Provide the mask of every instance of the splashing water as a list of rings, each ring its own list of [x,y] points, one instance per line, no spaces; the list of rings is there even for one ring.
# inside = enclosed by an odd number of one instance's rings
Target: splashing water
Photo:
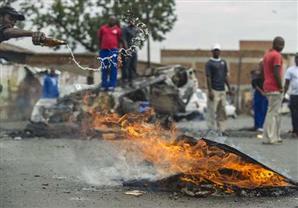
[[[131,46],[127,49],[123,48],[119,49],[119,50],[118,54],[121,54],[125,56],[132,56],[133,53],[137,51],[137,48],[141,48],[144,44],[145,40],[149,37],[149,33],[147,25],[142,22],[139,18],[135,17],[131,11],[127,11],[127,13],[123,16],[122,20],[126,23],[128,24],[129,23],[135,26],[136,28],[136,36],[132,39],[131,43],[132,42]],[[99,60],[100,66],[97,68],[84,67],[80,65],[80,63],[76,60],[72,50],[69,45],[66,45],[71,55],[72,59],[72,60],[76,65],[76,66],[82,70],[96,71],[100,71],[102,68],[106,68],[111,66],[112,64],[116,67],[118,63],[112,60],[117,56],[116,54],[115,54],[111,56],[103,58],[99,57],[96,58]],[[105,65],[107,61],[108,65]]]

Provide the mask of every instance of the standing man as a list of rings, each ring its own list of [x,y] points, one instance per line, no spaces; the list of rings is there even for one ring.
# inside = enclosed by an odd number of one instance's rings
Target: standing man
[[[120,45],[122,34],[121,30],[117,23],[117,20],[115,16],[110,16],[109,19],[108,24],[102,25],[98,31],[97,30],[97,35],[99,43],[99,55],[102,60],[103,58],[103,61],[101,61],[102,69],[101,68],[102,74],[102,80],[101,87],[105,90],[113,91],[116,86],[117,82],[117,73],[118,55],[118,51],[120,47]]]
[[[123,61],[122,78],[123,83],[125,84],[128,82],[129,82],[129,86],[132,86],[132,81],[133,77],[137,74],[137,61],[138,57],[137,54],[137,50],[136,46],[133,45],[133,39],[136,37],[137,33],[137,29],[133,23],[131,22],[129,22],[127,26],[125,26],[122,30],[123,36],[123,40],[125,44],[126,48],[131,50],[131,53],[129,54],[123,54],[123,58],[122,59]]]
[[[48,108],[54,106],[57,102],[58,97],[59,99],[59,77],[54,68],[51,68],[49,73],[47,73],[44,79],[42,91],[42,96],[35,105],[32,112],[31,117],[31,121],[34,122],[40,122],[47,123],[47,119],[43,116],[45,108]]]
[[[230,93],[230,87],[228,79],[228,69],[226,61],[220,58],[221,48],[219,44],[215,44],[212,48],[211,52],[212,56],[206,64],[205,69],[207,81],[208,91],[208,128],[212,130],[219,130],[222,135],[227,135],[225,131],[225,125],[226,115],[225,111],[226,99],[226,95],[225,84],[228,88],[228,93]]]
[[[254,128],[256,131],[263,132],[263,126],[266,116],[266,114],[268,106],[268,101],[265,95],[263,88],[264,79],[263,66],[263,60],[261,60],[258,65],[258,68],[252,72],[252,86],[254,89],[253,101],[254,117]]]
[[[287,71],[285,75],[285,81],[284,94],[286,94],[290,85],[291,90],[290,97],[290,109],[291,113],[293,130],[292,132],[297,138],[298,136],[298,53],[296,53],[295,56],[295,66],[293,66],[287,69]]]
[[[279,111],[282,101],[282,94],[283,90],[282,81],[282,70],[283,60],[281,55],[281,51],[283,50],[285,43],[284,39],[281,37],[275,37],[273,41],[273,47],[265,54],[263,58],[264,76],[264,91],[268,100],[268,108],[266,117],[265,122],[263,136],[264,140],[263,144],[277,144],[282,142],[280,135],[280,119]]]
[[[17,28],[14,27],[16,23],[16,21],[21,21],[25,20],[25,19],[24,15],[18,12],[13,8],[9,6],[5,6],[0,8],[0,43],[4,41],[8,40],[12,38],[27,37],[32,37],[32,41],[34,45],[39,45],[44,41],[46,37],[44,33],[40,32],[34,32],[21,29]]]

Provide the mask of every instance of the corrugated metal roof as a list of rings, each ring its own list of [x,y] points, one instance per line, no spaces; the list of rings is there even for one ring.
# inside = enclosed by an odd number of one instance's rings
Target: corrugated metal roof
[[[0,43],[0,52],[10,52],[21,53],[30,54],[34,54],[34,52],[30,50],[11,44],[7,43]]]

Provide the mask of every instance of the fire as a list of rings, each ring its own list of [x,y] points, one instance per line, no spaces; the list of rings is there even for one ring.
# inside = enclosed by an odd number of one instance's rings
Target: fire
[[[155,113],[152,109],[143,114],[127,114],[122,117],[114,113],[101,113],[94,111],[92,113],[92,125],[94,129],[105,127],[113,129],[123,138],[134,141],[137,150],[143,155],[145,160],[151,162],[157,170],[163,173],[172,174],[182,173],[181,180],[198,185],[203,182],[211,182],[219,187],[227,187],[226,190],[230,190],[229,187],[234,187],[250,189],[279,186],[280,187],[291,186],[284,177],[271,170],[266,169],[260,164],[247,161],[242,157],[231,152],[226,151],[216,146],[209,145],[203,140],[199,140],[195,144],[191,144],[183,140],[177,142],[175,129],[168,131],[163,129],[159,123],[151,123],[147,120]]]

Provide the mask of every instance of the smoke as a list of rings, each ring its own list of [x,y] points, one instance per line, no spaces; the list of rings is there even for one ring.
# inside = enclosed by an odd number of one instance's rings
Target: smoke
[[[79,149],[75,150],[76,160],[78,167],[80,167],[80,172],[78,176],[80,180],[86,182],[87,184],[99,186],[117,186],[122,185],[123,181],[136,180],[145,179],[154,181],[164,177],[169,176],[156,172],[155,168],[150,164],[148,162],[144,162],[142,155],[140,155],[133,144],[126,141],[118,141],[114,142],[104,141],[95,141],[100,144],[98,148],[89,148]]]

